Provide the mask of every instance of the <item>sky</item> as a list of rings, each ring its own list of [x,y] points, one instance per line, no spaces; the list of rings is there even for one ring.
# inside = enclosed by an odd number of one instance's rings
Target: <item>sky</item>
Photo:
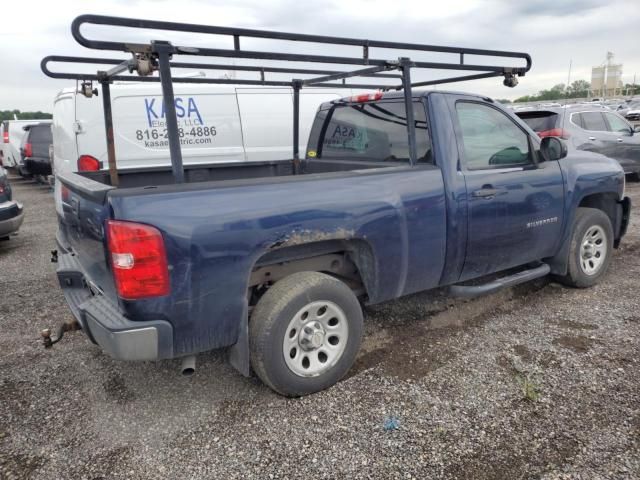
[[[590,80],[591,67],[604,63],[608,51],[615,52],[615,62],[624,64],[623,82],[632,83],[635,73],[640,84],[640,0],[542,0],[538,1],[460,0],[417,1],[405,0],[345,0],[329,1],[293,0],[87,0],[83,2],[67,0],[31,0],[27,2],[6,2],[0,18],[0,110],[14,109],[51,111],[54,97],[60,89],[74,85],[73,81],[49,79],[41,71],[39,65],[42,57],[53,54],[104,57],[127,59],[126,53],[88,50],[76,43],[71,36],[70,24],[77,15],[87,13],[290,32],[463,47],[526,52],[533,57],[533,67],[514,89],[504,87],[500,78],[453,84],[445,88],[473,92],[497,98],[514,98],[535,93],[559,83],[581,79]],[[96,39],[148,42],[152,39],[166,39],[181,45],[232,47],[227,39],[198,35],[138,31],[130,33],[117,28],[88,26],[82,33]],[[352,50],[340,50],[314,45],[287,45],[265,41],[253,40],[242,43],[244,48],[341,55],[357,53]],[[371,57],[395,60],[399,55],[397,51],[371,49]],[[415,60],[454,61],[458,59],[442,54],[411,57]],[[414,72],[413,81],[429,79],[444,72]]]

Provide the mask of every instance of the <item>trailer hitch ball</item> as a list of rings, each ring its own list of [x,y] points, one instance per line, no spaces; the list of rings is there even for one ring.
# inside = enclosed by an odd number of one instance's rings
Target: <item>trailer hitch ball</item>
[[[47,328],[40,331],[41,335],[43,339],[43,344],[45,348],[49,348],[52,347],[53,343],[51,339],[51,330]]]
[[[72,320],[63,323],[58,329],[56,338],[54,339],[51,338],[51,330],[47,328],[42,330],[41,330],[40,334],[43,339],[43,346],[48,349],[52,347],[54,344],[59,342],[63,337],[65,332],[77,330],[81,328],[79,324],[76,320]]]

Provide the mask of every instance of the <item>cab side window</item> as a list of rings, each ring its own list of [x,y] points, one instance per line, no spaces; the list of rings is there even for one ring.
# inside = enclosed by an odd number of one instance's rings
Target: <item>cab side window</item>
[[[594,131],[607,131],[608,129],[603,116],[601,112],[583,112],[580,114],[581,120],[581,125],[585,130]]]
[[[514,167],[522,166],[532,163],[530,151],[528,135],[523,131],[506,115],[498,110],[486,105],[470,102],[460,102],[455,105],[461,130],[467,169],[473,170]]]

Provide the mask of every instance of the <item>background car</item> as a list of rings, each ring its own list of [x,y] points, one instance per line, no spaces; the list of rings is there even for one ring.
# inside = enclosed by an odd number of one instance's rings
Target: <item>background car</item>
[[[9,235],[16,232],[21,225],[24,217],[23,208],[22,204],[13,200],[11,187],[8,180],[7,171],[2,167],[0,167],[0,240],[9,239]]]
[[[629,110],[636,109],[640,108],[640,99],[635,98],[635,99],[626,100],[620,103],[616,108],[616,112],[623,116],[627,114]]]
[[[565,139],[570,149],[590,151],[603,154],[618,161],[624,169],[625,173],[634,175],[635,179],[640,180],[640,135],[627,120],[615,112],[599,107],[591,107],[587,105],[577,105],[558,108],[543,108],[514,112],[541,137],[555,136]]]
[[[636,123],[640,123],[640,100],[634,100],[629,102],[624,106],[626,107],[617,112],[622,115],[630,122],[634,124]]]
[[[293,121],[293,97],[291,88],[250,88],[216,85],[177,84],[175,92],[179,126],[183,130],[186,143],[181,147],[184,165],[203,164],[207,162],[251,161],[270,161],[279,159],[290,154],[294,142],[290,127]],[[115,84],[111,90],[111,98],[118,107],[113,110],[113,122],[121,126],[114,133],[118,169],[131,169],[166,166],[170,163],[160,85],[143,84]],[[107,154],[104,136],[105,131],[102,102],[100,98],[87,98],[75,88],[66,88],[58,94],[54,101],[53,113],[54,169],[57,173],[107,169]],[[310,88],[302,89],[300,96],[300,151],[304,151],[311,126],[319,104],[325,101],[339,99],[357,93],[348,88]]]
[[[6,120],[2,122],[2,142],[0,145],[0,150],[2,153],[2,165],[6,168],[12,169],[17,167],[20,161],[20,148],[23,138],[26,133],[24,129],[25,126],[43,123],[50,123],[52,120],[39,120]]]
[[[26,133],[23,138],[20,149],[21,159],[19,164],[20,174],[24,176],[32,175],[45,177],[51,174],[51,165],[49,157],[49,148],[52,144],[52,138],[51,123],[37,123],[39,124],[24,126]]]

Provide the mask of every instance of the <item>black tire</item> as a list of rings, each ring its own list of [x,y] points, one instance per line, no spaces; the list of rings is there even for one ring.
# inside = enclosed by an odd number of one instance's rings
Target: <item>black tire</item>
[[[597,284],[601,277],[606,274],[611,261],[614,239],[613,229],[609,217],[602,211],[598,209],[581,207],[577,209],[572,236],[568,260],[568,270],[566,275],[561,277],[556,277],[560,282],[568,286],[579,288],[586,288]],[[600,265],[597,270],[590,274],[585,271],[582,263],[581,246],[587,232],[594,227],[599,227],[602,231],[606,240],[606,246],[602,248],[601,256],[605,257],[600,261]]]
[[[362,310],[357,298],[346,284],[326,274],[314,272],[299,272],[291,275],[277,282],[262,296],[252,313],[249,328],[249,335],[251,362],[253,369],[260,379],[273,390],[285,396],[302,396],[323,390],[335,384],[343,377],[353,364],[360,346],[362,336],[363,320]],[[327,370],[315,376],[299,376],[288,366],[283,349],[283,343],[293,320],[298,313],[314,302],[329,302],[340,308],[346,320],[348,334],[341,354]]]

